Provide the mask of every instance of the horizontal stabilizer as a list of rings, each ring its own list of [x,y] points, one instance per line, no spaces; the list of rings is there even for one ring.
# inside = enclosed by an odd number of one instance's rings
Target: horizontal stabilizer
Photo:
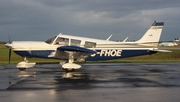
[[[156,49],[158,50],[151,50],[149,51],[161,52],[171,52],[173,51],[165,50],[160,50]]]

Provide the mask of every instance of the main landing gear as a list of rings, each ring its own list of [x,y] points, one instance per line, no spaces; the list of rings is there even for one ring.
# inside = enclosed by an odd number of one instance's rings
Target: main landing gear
[[[66,64],[62,65],[63,69],[67,71],[71,71],[76,69],[80,69],[82,67],[80,65],[73,63],[64,63]]]
[[[27,61],[26,57],[24,57],[24,61],[18,63],[16,67],[21,71],[23,71],[27,68],[34,67],[36,63],[28,63],[28,59]]]
[[[73,63],[74,61],[74,57],[72,52],[69,52],[69,58],[67,63],[63,64],[62,63],[62,68],[67,71],[71,71],[75,69],[80,69],[82,67],[80,65]]]

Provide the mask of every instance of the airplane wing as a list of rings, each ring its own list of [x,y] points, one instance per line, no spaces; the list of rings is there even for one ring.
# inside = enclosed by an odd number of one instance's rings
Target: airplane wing
[[[58,47],[56,53],[55,54],[55,58],[64,59],[65,60],[69,59],[74,60],[83,61],[89,56],[92,54],[97,53],[95,52],[97,51],[93,50],[90,49],[77,46],[60,46],[62,47]]]

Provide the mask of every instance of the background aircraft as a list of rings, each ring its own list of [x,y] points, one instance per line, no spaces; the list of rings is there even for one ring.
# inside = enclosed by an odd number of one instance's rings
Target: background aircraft
[[[104,60],[109,60],[123,58],[137,56],[143,55],[152,54],[156,53],[158,51],[162,51],[167,52],[164,50],[158,50],[158,45],[159,41],[162,31],[163,25],[164,27],[164,22],[154,22],[152,25],[143,36],[141,39],[135,42],[123,42],[109,41],[110,37],[108,39],[104,40],[91,38],[74,36],[61,34],[61,33],[58,35],[48,39],[45,41],[13,41],[6,44],[4,45],[10,49],[9,56],[9,60],[10,62],[11,50],[11,49],[17,54],[23,57],[24,57],[24,61],[18,63],[17,66],[20,70],[24,70],[27,68],[32,67],[36,64],[34,63],[30,63],[26,58],[36,57],[37,58],[43,58],[56,59],[60,60],[60,64],[61,64],[63,69],[67,70],[78,69],[82,66],[79,65],[74,63],[74,60],[81,61],[89,60],[93,61]]]

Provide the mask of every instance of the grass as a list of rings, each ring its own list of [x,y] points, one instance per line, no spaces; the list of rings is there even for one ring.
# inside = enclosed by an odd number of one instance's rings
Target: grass
[[[105,61],[98,61],[98,63],[101,62],[99,63],[104,63],[108,62],[113,63],[148,63],[169,62],[180,62],[180,50],[170,50],[173,52],[167,53],[159,52],[155,54],[150,55],[140,56],[128,58],[120,59]],[[3,45],[5,44],[0,44],[0,63],[1,65],[8,64],[8,59],[9,49],[8,49]],[[30,62],[45,63],[59,63],[59,60],[47,59],[32,58],[28,58],[28,59]],[[22,57],[18,55],[13,52],[12,53],[11,60],[11,64],[16,64],[21,61],[24,59]],[[95,63],[97,62],[88,61],[88,63]],[[170,48],[175,48],[173,47],[167,47]]]

